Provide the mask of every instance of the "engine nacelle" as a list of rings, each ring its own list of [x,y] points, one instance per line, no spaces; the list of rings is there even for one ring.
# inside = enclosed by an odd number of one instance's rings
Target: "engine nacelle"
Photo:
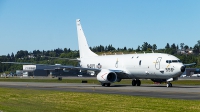
[[[116,73],[106,69],[102,69],[100,73],[98,73],[97,78],[98,81],[105,83],[111,83],[116,82],[117,78],[117,77]]]

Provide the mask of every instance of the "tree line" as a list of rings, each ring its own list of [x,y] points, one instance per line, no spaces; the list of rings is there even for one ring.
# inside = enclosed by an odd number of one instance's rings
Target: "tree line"
[[[182,63],[191,63],[195,62],[197,63],[196,67],[200,67],[200,55],[199,57],[200,49],[200,40],[192,47],[190,47],[181,42],[180,47],[174,43],[170,45],[168,42],[165,47],[166,48],[161,49],[157,49],[157,45],[156,44],[152,44],[152,45],[146,42],[144,42],[140,47],[139,45],[136,49],[124,47],[122,48],[116,48],[111,45],[113,44],[111,44],[107,46],[100,45],[98,46],[90,47],[90,49],[98,54],[111,53],[133,53],[138,52],[136,53],[150,52],[154,52],[171,54],[176,56],[181,59]],[[71,50],[70,48],[66,48],[62,49],[63,48],[56,48],[58,49],[44,51],[46,50],[39,51],[41,50],[35,50],[28,52],[27,50],[23,50],[17,51],[17,53],[16,54],[12,53],[5,56],[0,56],[0,62],[28,62],[38,64],[55,64],[70,65],[77,66],[79,62],[75,61],[74,61],[55,59],[48,58],[48,56],[51,57],[70,58],[74,59],[79,57],[79,51],[77,50]],[[8,64],[4,64],[0,63],[0,73],[1,73],[5,71],[16,71],[14,70],[22,69],[22,65]],[[189,49],[193,51],[193,54],[187,54],[189,53],[181,54],[176,51],[181,50],[186,50]]]

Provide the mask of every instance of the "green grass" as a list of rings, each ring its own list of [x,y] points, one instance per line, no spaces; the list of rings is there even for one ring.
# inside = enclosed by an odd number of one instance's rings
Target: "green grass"
[[[41,79],[43,78],[39,79],[30,78],[30,79],[25,78],[27,79],[19,78],[0,78],[0,81],[13,82],[44,82],[49,83],[47,82],[52,83],[81,83],[82,81],[83,80],[87,80],[88,82],[89,83],[100,84],[99,81],[95,80],[97,79],[62,79],[60,82],[57,78]],[[200,80],[180,80],[172,82],[173,84],[180,85],[200,85]],[[131,85],[132,80],[130,79],[124,79],[120,82],[116,82],[113,84],[126,84]],[[141,83],[144,84],[152,84],[154,83],[150,80],[141,80]]]
[[[90,112],[138,112],[136,111],[143,112],[161,112],[159,111],[166,112],[170,111],[173,112],[196,112],[200,111],[200,101],[182,100],[171,99],[142,97],[136,96],[115,95],[109,94],[86,93],[66,92],[51,91],[41,90],[17,89],[9,88],[0,88],[0,111],[5,112],[63,112]]]

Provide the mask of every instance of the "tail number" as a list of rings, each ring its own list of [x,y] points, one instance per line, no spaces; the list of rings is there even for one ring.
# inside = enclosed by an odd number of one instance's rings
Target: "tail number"
[[[95,64],[87,64],[87,67],[90,68],[95,68]]]

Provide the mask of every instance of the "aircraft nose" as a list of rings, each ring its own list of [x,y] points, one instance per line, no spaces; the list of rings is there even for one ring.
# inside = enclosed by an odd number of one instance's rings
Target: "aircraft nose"
[[[185,70],[185,66],[183,66],[180,68],[181,72],[184,72]]]

